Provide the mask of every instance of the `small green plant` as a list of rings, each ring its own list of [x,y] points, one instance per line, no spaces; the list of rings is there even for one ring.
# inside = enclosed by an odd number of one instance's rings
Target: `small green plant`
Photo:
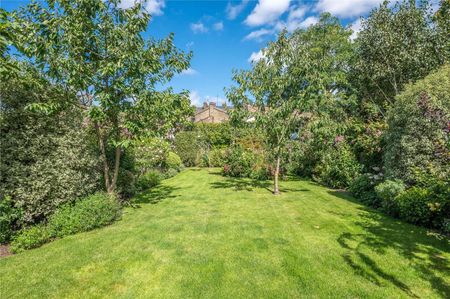
[[[374,189],[378,178],[373,175],[369,174],[363,174],[355,179],[349,186],[349,190],[357,199],[366,204],[373,207],[378,208],[381,204],[380,200],[377,195]]]
[[[180,157],[180,156],[173,152],[169,152],[166,158],[165,163],[165,167],[168,169],[172,169],[179,170],[182,166],[182,161]]]
[[[14,206],[13,202],[9,196],[5,196],[0,199],[0,244],[5,243],[9,241],[13,235],[16,228],[22,216],[22,211]]]
[[[398,207],[396,199],[395,201],[396,196],[403,192],[405,189],[404,183],[400,180],[386,180],[385,182],[381,183],[375,187],[375,190],[378,198],[381,199],[381,207],[383,211],[393,216],[398,216],[399,212],[399,208]]]
[[[136,185],[137,190],[142,191],[149,189],[156,186],[161,182],[162,178],[162,176],[160,172],[156,170],[150,170],[138,178]]]
[[[68,204],[63,206],[59,209],[49,218],[48,227],[54,237],[60,237],[90,230],[110,224],[115,220],[120,217],[121,207],[118,201],[114,196],[104,193],[97,193],[77,201],[73,204]]]
[[[39,247],[44,244],[50,241],[51,237],[51,233],[47,227],[43,225],[37,225],[25,229],[20,232],[13,240],[11,244],[10,250],[14,253],[18,253],[26,250]]]

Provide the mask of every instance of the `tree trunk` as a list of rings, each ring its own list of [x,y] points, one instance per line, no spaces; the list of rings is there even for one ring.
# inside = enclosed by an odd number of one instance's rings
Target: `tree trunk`
[[[120,165],[121,151],[121,147],[119,146],[117,146],[115,150],[114,172],[111,184],[110,185],[108,191],[108,193],[112,193],[114,192],[116,188]]]
[[[278,155],[277,154],[276,163],[274,178],[274,189],[273,194],[276,195],[280,193],[279,190],[279,179],[280,161],[280,156]]]
[[[104,139],[99,126],[97,122],[95,125],[99,145],[100,153],[100,159],[102,160],[103,166],[103,170],[106,190],[109,192],[110,188],[109,169],[109,167],[106,155],[106,148]]]

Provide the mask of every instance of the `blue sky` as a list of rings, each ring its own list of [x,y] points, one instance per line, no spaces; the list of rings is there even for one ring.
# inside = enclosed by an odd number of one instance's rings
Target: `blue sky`
[[[199,105],[204,101],[215,101],[219,103],[225,101],[224,88],[232,84],[231,77],[233,69],[250,68],[252,59],[258,59],[260,49],[284,27],[291,31],[297,28],[303,28],[316,22],[318,16],[321,12],[328,11],[339,17],[344,25],[353,25],[354,29],[359,30],[359,16],[366,16],[371,9],[379,5],[383,0],[306,0],[302,1],[284,0],[211,0],[207,1],[195,0],[121,0],[124,8],[133,5],[134,1],[144,1],[147,10],[154,15],[146,33],[156,38],[163,38],[171,32],[175,33],[175,44],[182,50],[192,50],[194,54],[189,70],[175,77],[170,84],[177,91],[184,89],[190,90],[193,104]],[[25,0],[0,0],[0,6],[8,11],[30,2]]]

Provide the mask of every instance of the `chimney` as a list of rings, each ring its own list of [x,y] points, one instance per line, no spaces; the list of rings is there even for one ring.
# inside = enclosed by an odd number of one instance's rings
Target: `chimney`
[[[208,108],[208,103],[205,101],[203,104],[203,108]]]
[[[216,107],[216,102],[210,102],[210,106],[215,107]]]

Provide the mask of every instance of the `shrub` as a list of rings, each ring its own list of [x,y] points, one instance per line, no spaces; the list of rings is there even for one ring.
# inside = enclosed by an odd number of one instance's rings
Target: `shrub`
[[[22,216],[21,210],[15,207],[10,197],[5,195],[3,198],[0,198],[0,244],[8,242],[11,238],[18,227],[19,222]]]
[[[35,73],[29,73],[24,69],[20,75],[0,81],[1,107],[0,136],[0,189],[3,195],[9,195],[15,206],[20,207],[23,211],[23,222],[29,225],[43,220],[50,215],[61,205],[85,196],[97,190],[100,184],[98,168],[98,157],[92,137],[83,118],[83,114],[77,105],[66,105],[70,107],[50,113],[44,113],[27,109],[28,105],[39,102],[41,104],[55,103],[55,99],[70,98],[65,92],[50,84],[41,78]]]
[[[386,147],[383,158],[387,177],[401,179],[409,184],[414,184],[417,180],[415,173],[417,169],[424,171],[431,168],[440,173],[449,173],[448,136],[448,121],[450,117],[450,65],[447,65],[412,85],[407,86],[404,92],[399,95],[389,112],[387,120],[389,125],[385,135]]]
[[[168,169],[172,169],[177,170],[181,169],[182,165],[182,163],[181,158],[177,154],[173,152],[169,152],[166,158],[165,163],[165,167]]]
[[[399,207],[399,216],[404,220],[416,224],[438,229],[445,231],[448,227],[448,223],[450,218],[450,183],[436,179],[431,185],[424,187],[415,186],[403,192],[396,197],[397,204]]]
[[[160,138],[145,138],[140,140],[135,144],[134,149],[134,154],[137,174],[141,175],[155,168],[163,168],[167,162],[168,157],[170,152],[170,147],[168,143],[164,140]]]
[[[14,253],[18,253],[25,250],[39,247],[47,242],[51,239],[51,235],[48,228],[42,225],[38,225],[22,230],[14,239],[11,243],[10,251]]]
[[[176,134],[174,142],[175,151],[180,157],[184,165],[190,167],[196,165],[198,153],[200,149],[200,145],[198,139],[198,133],[193,131],[183,131]]]
[[[167,179],[175,176],[180,172],[176,169],[171,168],[167,170],[163,173],[164,180],[165,179]]]
[[[49,218],[48,227],[52,235],[56,237],[62,237],[68,235],[91,230],[97,228],[107,225],[119,218],[121,213],[121,207],[117,200],[114,196],[103,193],[97,193],[77,201],[73,204],[68,204],[60,208]]]
[[[355,197],[362,202],[370,206],[377,208],[381,205],[381,203],[374,189],[376,184],[379,177],[374,175],[368,174],[363,174],[355,179],[349,186],[349,190],[353,195]]]
[[[223,167],[223,166],[225,162],[225,150],[223,149],[213,149],[209,152],[208,157],[209,163],[209,167]]]
[[[348,187],[358,174],[360,170],[360,166],[350,148],[342,142],[334,147],[324,154],[322,158],[314,170],[314,178],[318,181],[332,188],[343,188]]]
[[[405,184],[400,180],[386,180],[385,182],[381,183],[375,187],[376,194],[381,201],[381,207],[383,211],[393,216],[398,216],[399,212],[399,208],[398,207],[396,199],[395,201],[396,196],[403,192],[405,189]]]
[[[228,176],[237,177],[250,177],[252,170],[253,164],[255,160],[255,157],[253,153],[247,150],[245,150],[240,146],[235,146],[228,149],[225,156],[224,174]]]
[[[411,223],[421,225],[430,226],[431,222],[431,218],[432,212],[428,205],[429,201],[429,193],[427,189],[418,187],[413,187],[400,194],[396,199],[399,210],[400,218]]]
[[[156,170],[151,170],[146,173],[140,176],[137,181],[136,186],[137,190],[142,191],[149,189],[156,186],[161,182],[162,178],[162,176],[160,172]]]

